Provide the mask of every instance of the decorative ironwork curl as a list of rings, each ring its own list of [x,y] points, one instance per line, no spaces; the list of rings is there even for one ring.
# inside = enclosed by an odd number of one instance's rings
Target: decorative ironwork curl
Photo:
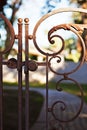
[[[61,46],[60,50],[57,50],[59,51],[52,54],[53,55],[57,55],[62,52],[62,51],[64,48],[64,40],[61,36],[57,35],[52,35],[51,37],[48,33],[48,39],[51,44],[54,44],[55,42],[56,41],[51,39],[55,38],[56,38],[56,37],[61,39],[62,43],[62,48]]]
[[[54,56],[49,59],[49,63],[51,64],[51,60],[54,60],[52,59],[57,58],[56,62],[59,63],[61,62],[61,57],[57,55],[55,56]]]
[[[11,36],[9,40],[9,46],[4,49],[3,51],[0,51],[0,54],[4,54],[10,51],[14,43],[15,35],[14,30],[11,23],[10,22],[3,14],[0,14],[0,18],[2,18],[7,25],[9,29]]]
[[[82,56],[82,58],[77,67],[70,71],[71,72],[67,72],[65,73],[66,72],[62,73],[56,72],[51,66],[51,60],[55,57],[50,58],[49,61],[50,64],[49,65],[50,70],[54,73],[58,75],[65,75],[66,73],[66,75],[74,73],[76,71],[83,65],[85,57],[85,44],[82,38],[76,29],[75,29],[71,26],[68,25],[70,24],[61,24],[63,25],[59,25],[55,27],[54,27],[49,31],[48,36],[49,38],[51,34],[56,30],[56,31],[61,28],[65,29],[70,30],[75,33],[78,37],[80,39],[83,51]],[[56,29],[55,30],[55,28],[56,28]]]
[[[52,54],[44,52],[44,51],[40,49],[37,43],[36,37],[37,39],[36,34],[38,29],[42,22],[43,22],[47,19],[53,15],[64,12],[78,12],[87,13],[87,10],[79,8],[61,8],[56,10],[55,10],[43,16],[36,24],[33,31],[33,36],[32,34],[33,38],[33,42],[38,51],[44,55],[46,55],[51,56],[56,54],[54,53]],[[66,29],[64,26],[63,29]],[[56,32],[56,27],[55,30]],[[78,33],[76,34],[79,35]],[[68,29],[69,29],[69,28],[68,27]],[[70,29],[71,29],[71,28],[70,27]],[[74,28],[73,27],[73,29],[74,29]],[[79,36],[79,37],[80,37],[81,36]]]
[[[19,114],[19,118],[18,122],[19,122],[18,126],[21,130],[22,124],[22,110],[22,92],[21,94],[22,86],[22,66],[26,64],[25,73],[26,78],[25,76],[26,90],[26,110],[27,110],[25,114],[26,114],[26,122],[25,120],[26,129],[28,129],[29,125],[28,126],[29,122],[28,119],[29,119],[27,115],[29,109],[28,108],[28,98],[29,96],[27,92],[28,92],[29,88],[29,83],[28,81],[29,77],[28,68],[30,71],[34,71],[37,69],[38,65],[42,65],[42,64],[46,66],[46,96],[47,100],[46,105],[46,109],[48,106],[48,67],[49,67],[51,71],[58,75],[60,75],[64,76],[64,78],[58,81],[56,86],[57,90],[59,90],[58,85],[64,80],[69,80],[75,83],[80,89],[82,98],[81,101],[81,105],[78,111],[75,116],[68,120],[62,120],[57,117],[56,116],[54,112],[54,108],[57,104],[61,103],[62,104],[61,108],[60,108],[63,113],[66,109],[67,105],[62,101],[58,101],[54,102],[51,108],[50,107],[50,112],[53,114],[54,118],[58,121],[60,121],[60,123],[64,122],[68,122],[74,120],[80,113],[82,109],[83,103],[83,92],[81,87],[79,83],[78,83],[73,79],[68,78],[68,74],[70,74],[76,71],[80,68],[84,61],[85,53],[85,46],[84,42],[79,33],[77,28],[75,28],[71,25],[70,27],[69,24],[65,25],[59,25],[55,27],[54,27],[49,31],[48,35],[48,39],[51,44],[54,43],[53,38],[55,37],[60,38],[62,42],[62,46],[60,50],[58,52],[50,54],[51,53],[47,53],[40,49],[37,43],[36,39],[36,35],[38,28],[42,22],[48,18],[49,17],[58,13],[67,12],[80,12],[87,13],[87,10],[83,9],[67,8],[63,8],[61,9],[55,10],[47,14],[40,19],[37,23],[33,31],[33,33],[32,35],[28,35],[28,26],[27,26],[26,26],[25,42],[27,44],[26,48],[25,46],[27,52],[26,55],[25,62],[22,62],[22,19],[19,19],[18,22],[18,35],[15,35],[15,38],[18,39],[18,61],[15,59],[10,59],[7,63],[6,65],[11,68],[16,68],[17,66],[18,74],[18,82],[19,96],[18,94],[19,100],[19,110],[18,108]],[[56,55],[59,54],[64,48],[64,41],[62,37],[58,35],[52,35],[54,32],[61,28],[67,30],[69,30],[73,32],[78,36],[81,41],[83,52],[82,58],[80,64],[74,69],[69,72],[65,73],[61,73],[55,72],[55,71],[51,66],[51,60],[54,58],[58,58],[57,62],[59,63],[61,62],[61,58],[58,56]],[[45,63],[37,63],[32,61],[28,61],[28,43],[28,39],[33,39],[34,44],[37,50],[44,55],[49,56],[53,56],[48,60],[48,56]],[[14,31],[12,26],[8,20],[1,14],[0,13],[0,18],[2,18],[5,22],[9,28],[11,35],[10,43],[9,45],[4,51],[0,52],[1,56],[0,58],[1,64],[1,68],[0,66],[1,72],[1,77],[0,81],[1,91],[3,87],[2,82],[2,54],[4,54],[8,52],[11,48],[14,42]],[[26,25],[28,25],[28,19],[25,19],[25,21]],[[63,128],[61,124],[59,128],[60,128],[63,130]],[[2,101],[0,104],[2,105]],[[48,112],[47,108],[46,111],[47,112]],[[1,112],[2,114],[2,109]],[[2,124],[2,119],[1,122]],[[58,130],[57,128],[56,130]],[[47,117],[48,119],[48,116]]]
[[[61,112],[62,111],[65,111],[67,107],[66,103],[63,101],[61,101],[59,100],[53,103],[51,109],[50,107],[50,112],[52,112],[53,117],[60,122],[67,122],[65,123],[70,122],[77,118],[81,111],[83,107],[83,101],[84,103],[83,95],[83,91],[81,85],[75,80],[71,78],[68,78],[67,76],[67,80],[69,80],[75,83],[80,90],[81,94],[81,102],[78,110],[76,114],[72,117],[68,119],[58,119],[60,118],[56,116],[54,112],[54,108],[56,105],[61,103],[63,106],[60,107]],[[59,80],[56,85],[56,88],[59,92],[60,87],[59,84],[64,80],[66,79],[64,78],[60,80]]]

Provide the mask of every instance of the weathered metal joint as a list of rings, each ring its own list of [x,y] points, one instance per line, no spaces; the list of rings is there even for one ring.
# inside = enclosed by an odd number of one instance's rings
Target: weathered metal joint
[[[31,60],[29,60],[27,64],[25,63],[24,67],[25,65],[24,69],[24,73],[27,73],[29,71],[36,71],[38,67],[38,65],[35,61]]]
[[[68,75],[64,74],[64,79],[67,80],[68,79]]]
[[[33,35],[29,35],[28,37],[31,41],[33,39]]]
[[[28,69],[31,71],[36,71],[38,67],[38,65],[35,61],[31,60],[28,62]]]
[[[12,58],[8,60],[7,64],[8,68],[14,69],[17,68],[17,60],[14,58]]]

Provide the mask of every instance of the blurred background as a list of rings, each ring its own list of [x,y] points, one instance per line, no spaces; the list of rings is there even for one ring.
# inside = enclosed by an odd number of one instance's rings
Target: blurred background
[[[87,9],[87,0],[0,0],[0,13],[3,13],[10,21],[13,26],[16,35],[18,31],[17,22],[18,18],[29,18],[29,33],[32,34],[34,28],[39,19],[44,15],[56,9],[69,7],[76,8],[82,8]],[[47,37],[48,31],[54,26],[64,23],[70,23],[87,24],[87,14],[80,13],[76,12],[67,12],[65,13],[61,13],[48,19],[43,22],[38,29],[37,34],[37,43],[40,48],[47,52],[54,52],[59,48],[61,47],[61,40],[57,38],[55,38],[55,44],[51,45],[48,40]],[[69,31],[61,30],[60,29],[58,33],[64,38],[65,42],[65,47],[61,54],[60,53],[62,61],[62,66],[61,63],[57,69],[62,67],[64,71],[64,64],[66,61],[70,61],[76,63],[77,63],[81,60],[82,54],[82,47],[80,42],[75,34]],[[9,42],[10,34],[8,33],[8,29],[2,19],[0,19],[0,50],[3,51],[8,45],[9,47]],[[32,43],[32,41],[30,41],[30,46],[29,58],[34,60],[41,61],[45,61],[45,56],[41,54],[37,51]],[[13,47],[9,54],[4,55],[4,59],[16,58],[17,60],[17,50],[18,44],[16,39]],[[25,43],[23,40],[23,60],[25,60],[25,56],[24,51]],[[87,30],[85,30],[84,39],[85,37],[85,43],[87,43],[86,36],[87,38]],[[7,70],[4,73],[5,75],[8,74],[9,70],[5,69]],[[49,75],[52,77],[54,77],[50,75],[52,74]],[[42,67],[41,70],[42,72]]]

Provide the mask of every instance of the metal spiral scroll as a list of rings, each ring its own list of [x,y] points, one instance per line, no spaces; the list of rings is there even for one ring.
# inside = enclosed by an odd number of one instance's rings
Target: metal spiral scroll
[[[46,52],[39,47],[37,41],[37,36],[36,35],[39,28],[41,24],[45,21],[50,17],[59,13],[66,12],[78,12],[87,13],[87,10],[79,8],[61,8],[56,10],[55,10],[43,16],[36,24],[34,28],[32,36],[33,36],[33,42],[38,51],[44,55],[52,56],[56,55],[60,53],[61,49],[64,49],[62,48],[61,47],[60,51],[56,52],[51,54]],[[82,38],[81,37],[78,33],[76,34],[79,38],[80,36],[80,38],[82,42]],[[73,31],[75,29],[71,28],[73,29],[69,29]],[[62,36],[60,39],[62,40],[63,43],[63,41]],[[50,43],[53,44],[52,40]],[[49,39],[49,34],[48,36],[48,41]],[[59,37],[61,36],[56,36]],[[56,31],[55,29],[54,31]],[[65,30],[65,27],[64,28]],[[41,40],[42,42],[42,39]]]
[[[57,25],[50,29],[48,33],[48,39],[50,44],[54,44],[56,42],[52,39],[55,37],[59,38],[62,42],[62,47],[56,52],[50,53],[52,54],[48,53],[47,53],[40,49],[37,42],[36,37],[37,39],[36,34],[38,29],[42,22],[51,16],[57,14],[57,13],[68,12],[78,12],[87,13],[87,10],[83,9],[67,8],[60,8],[62,9],[55,10],[42,17],[37,23],[34,29],[33,34],[33,41],[35,46],[39,52],[46,56],[49,56],[48,66],[50,69],[54,74],[63,76],[63,78],[59,80],[56,84],[56,88],[59,92],[60,90],[61,92],[62,88],[59,88],[59,84],[65,80],[67,80],[71,81],[79,88],[81,95],[81,100],[79,108],[75,114],[71,118],[67,119],[63,119],[57,116],[54,111],[56,105],[61,104],[60,110],[62,113],[66,110],[67,106],[67,105],[64,101],[58,100],[54,102],[50,108],[50,112],[51,112],[55,120],[59,121],[60,123],[65,122],[65,123],[70,122],[77,118],[81,111],[83,106],[83,91],[81,86],[77,81],[73,79],[68,77],[70,73],[71,74],[75,72],[83,65],[85,58],[85,44],[81,36],[81,35],[78,30],[68,24],[63,24]],[[57,58],[57,63],[60,63],[61,61],[61,57],[58,55],[63,51],[64,47],[64,39],[60,36],[56,34],[55,35],[54,32],[56,33],[57,30],[62,29],[73,32],[76,36],[80,39],[83,52],[82,54],[82,58],[78,65],[73,69],[68,72],[61,72],[63,73],[58,72],[55,70],[54,69],[51,65],[51,61],[56,58]],[[63,129],[62,125],[61,124],[61,129]]]
[[[65,102],[63,101],[61,101],[59,100],[53,103],[51,109],[52,114],[55,119],[61,122],[69,122],[73,120],[77,117],[78,117],[78,116],[80,113],[82,109],[83,105],[83,91],[81,86],[78,82],[71,78],[68,78],[67,76],[67,80],[72,81],[75,85],[76,83],[76,85],[79,89],[81,93],[81,101],[78,111],[77,109],[77,113],[75,113],[75,115],[67,119],[61,119],[55,115],[54,110],[56,109],[54,109],[57,104],[62,104],[60,106],[60,110],[59,108],[60,112],[64,112],[67,108],[67,106]],[[64,80],[66,79],[64,78],[62,78],[62,79],[58,81],[56,85],[56,89],[59,91],[63,90],[62,89],[60,86],[60,85],[63,81]]]
[[[71,78],[68,78],[68,75],[73,73],[75,72],[83,65],[85,57],[85,44],[81,36],[76,29],[71,26],[68,25],[70,24],[60,24],[62,25],[58,25],[52,28],[48,33],[48,37],[50,44],[52,41],[53,43],[52,38],[56,36],[57,35],[53,35],[54,32],[60,29],[69,30],[75,33],[78,37],[80,39],[83,52],[82,54],[82,58],[78,66],[72,70],[68,72],[60,73],[54,70],[51,66],[51,60],[55,59],[53,58],[58,58],[57,63],[61,62],[61,58],[58,56],[54,56],[49,59],[49,67],[52,72],[58,75],[63,75],[61,76],[65,77],[57,82],[57,87],[55,88],[59,91],[63,89],[59,87],[59,85],[63,80],[67,80],[71,81],[76,84],[76,86],[80,89],[81,97],[81,102],[79,108],[79,110],[77,110],[77,113],[68,119],[63,119],[60,117],[56,116],[55,111],[54,113],[55,107],[56,106],[59,104],[61,104],[60,108],[60,112],[62,112],[62,113],[66,111],[67,107],[67,105],[64,101],[58,100],[55,102],[53,104],[50,109],[51,109],[51,112],[54,118],[60,122],[69,122],[77,118],[81,111],[83,106],[83,92],[82,88],[79,83],[75,80]]]
[[[54,27],[49,31],[49,33],[48,33],[48,38],[50,42],[52,42],[52,38],[55,37],[55,35],[52,35],[52,33],[60,29],[65,29],[65,30],[69,30],[75,33],[78,37],[80,39],[81,42],[82,50],[83,50],[83,53],[82,53],[82,58],[78,66],[69,72],[66,72],[66,73],[60,73],[55,71],[55,70],[53,70],[53,68],[51,67],[51,61],[53,58],[56,58],[54,56],[50,58],[49,62],[50,64],[49,64],[49,67],[51,71],[54,72],[55,74],[57,74],[57,75],[68,75],[68,74],[71,74],[78,70],[83,64],[84,63],[84,59],[85,59],[85,44],[80,34],[78,33],[78,31],[76,30],[75,29],[67,24],[62,24],[62,25],[59,25]],[[58,59],[62,59],[58,57]],[[60,61],[61,62],[61,60]],[[51,36],[52,35],[52,36]],[[61,38],[61,37],[60,37]],[[63,41],[63,40],[62,40]],[[62,44],[63,45],[63,44]],[[63,48],[63,47],[62,47]],[[57,57],[57,56],[56,56]],[[59,61],[59,60],[58,61]]]
[[[2,51],[0,51],[0,54],[4,54],[10,51],[14,43],[15,37],[14,29],[13,29],[12,25],[8,19],[2,14],[0,14],[0,17],[5,23],[9,29],[10,33],[9,46],[7,47]]]

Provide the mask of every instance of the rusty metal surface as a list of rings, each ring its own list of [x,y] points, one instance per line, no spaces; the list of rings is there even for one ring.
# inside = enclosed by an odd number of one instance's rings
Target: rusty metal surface
[[[36,24],[34,28],[33,33],[31,36],[29,33],[29,19],[27,18],[24,19],[25,35],[25,61],[22,61],[22,49],[23,49],[22,45],[23,41],[22,42],[23,34],[23,21],[20,17],[18,20],[18,34],[16,34],[15,35],[14,30],[10,22],[1,14],[0,13],[0,18],[3,19],[9,28],[11,36],[11,38],[9,42],[10,43],[8,47],[4,51],[0,51],[0,130],[3,130],[3,65],[5,65],[10,68],[13,69],[17,69],[18,73],[18,130],[22,130],[22,86],[22,74],[23,68],[24,66],[25,80],[25,87],[26,85],[25,94],[25,130],[29,130],[29,86],[29,71],[35,72],[38,68],[40,66],[45,66],[46,68],[46,72],[45,70],[46,76],[46,120],[46,126],[45,130],[47,130],[49,129],[49,125],[52,124],[51,121],[48,120],[48,113],[51,113],[54,119],[54,120],[58,121],[59,125],[59,127],[63,130],[64,130],[63,125],[61,124],[70,122],[76,119],[79,115],[82,109],[83,105],[83,92],[82,87],[75,79],[69,78],[69,75],[79,70],[80,68],[83,64],[86,59],[85,50],[85,42],[82,37],[82,34],[84,30],[84,28],[87,28],[87,25],[71,24],[63,24],[57,25],[51,28],[48,33],[48,40],[50,44],[54,44],[56,42],[53,40],[55,37],[60,39],[62,43],[62,45],[60,49],[55,52],[49,53],[51,52],[46,52],[43,50],[38,46],[37,37],[37,33],[38,29],[42,22],[49,18],[49,17],[58,13],[67,12],[78,12],[87,13],[87,10],[83,9],[65,8],[66,9],[61,9],[55,10],[47,14],[40,19]],[[48,103],[49,99],[48,100],[49,82],[49,72],[48,70],[52,71],[55,74],[59,76],[61,75],[62,77],[60,80],[56,82],[56,86],[55,87],[56,91],[60,91],[63,89],[59,87],[60,85],[64,80],[73,82],[79,89],[81,94],[81,102],[79,108],[80,109],[76,111],[78,112],[70,118],[68,119],[63,119],[56,116],[54,110],[56,105],[61,104],[62,106],[60,111],[62,112],[66,110],[67,105],[64,101],[58,100],[55,101],[49,109]],[[59,73],[52,67],[51,62],[53,59],[57,58],[57,64],[61,62],[61,57],[58,55],[64,50],[65,42],[61,35],[57,35],[57,30],[63,29],[65,29],[64,30],[73,32],[79,39],[81,43],[82,49],[83,50],[82,57],[77,67],[73,69],[68,72]],[[41,62],[35,61],[29,59],[29,40],[32,40],[35,47],[38,51],[46,57],[46,61]],[[3,60],[2,56],[12,49],[12,48],[14,42],[16,38],[18,41],[18,52],[17,59],[12,58],[7,61],[3,61]],[[55,31],[55,35],[54,33]]]

